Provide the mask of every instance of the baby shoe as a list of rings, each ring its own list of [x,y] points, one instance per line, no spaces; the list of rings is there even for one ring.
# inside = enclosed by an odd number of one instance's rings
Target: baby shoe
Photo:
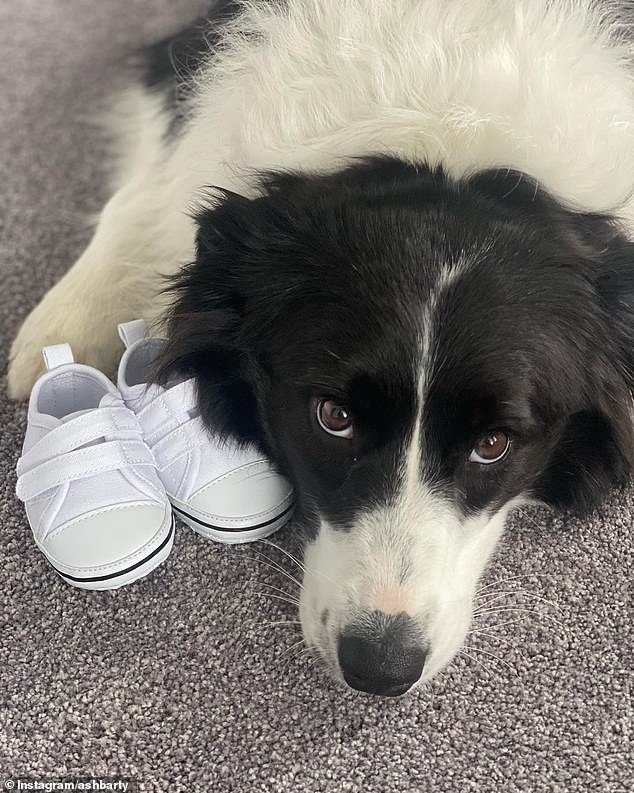
[[[292,486],[258,450],[252,447],[241,448],[233,441],[226,441],[209,433],[198,414],[194,379],[177,379],[163,387],[149,382],[152,368],[165,343],[163,339],[146,337],[146,325],[141,319],[119,325],[119,333],[127,349],[120,361],[118,387],[128,407],[136,414],[143,431],[145,441],[152,450],[157,463],[159,474],[176,514],[181,520],[203,536],[224,543],[243,543],[269,536],[291,518],[294,504]]]
[[[91,367],[74,363],[70,345],[63,344],[45,348],[43,352],[47,371],[34,386],[29,403],[27,432],[17,470],[17,497],[25,503],[27,516],[37,545],[54,568],[70,585],[86,589],[113,589],[135,581],[155,569],[170,554],[174,536],[174,521],[169,501],[157,473],[153,455],[145,443],[136,416],[126,406],[116,388],[105,375]]]

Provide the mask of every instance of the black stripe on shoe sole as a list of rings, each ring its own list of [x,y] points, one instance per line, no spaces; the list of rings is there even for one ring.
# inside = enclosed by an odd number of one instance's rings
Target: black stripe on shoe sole
[[[226,527],[218,526],[207,523],[177,507],[172,503],[173,510],[178,514],[194,522],[203,527],[230,534],[235,533],[249,531],[253,531],[270,525],[281,519],[285,515],[289,513],[295,506],[294,501],[286,509],[273,518],[261,523],[252,526],[234,527]]]
[[[172,517],[171,527],[168,534],[161,544],[149,554],[141,560],[127,568],[113,573],[100,576],[86,577],[80,577],[72,576],[61,571],[53,565],[54,569],[64,578],[68,580],[80,582],[91,582],[111,580],[126,574],[143,565],[160,552],[167,544],[174,534],[175,530],[175,523],[173,515]]]

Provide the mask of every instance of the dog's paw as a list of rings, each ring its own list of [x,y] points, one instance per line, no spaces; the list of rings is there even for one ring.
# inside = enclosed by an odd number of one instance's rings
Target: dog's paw
[[[116,325],[117,318],[108,316],[103,306],[95,306],[88,302],[81,303],[81,299],[67,294],[61,284],[52,289],[25,320],[11,348],[8,372],[8,388],[10,397],[17,400],[27,400],[33,386],[44,370],[42,351],[44,346],[67,342],[71,345],[75,360],[95,367],[108,375],[112,375],[123,348],[118,337]]]

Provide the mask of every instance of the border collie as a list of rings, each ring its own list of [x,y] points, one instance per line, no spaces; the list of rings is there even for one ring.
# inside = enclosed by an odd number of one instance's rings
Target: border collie
[[[634,358],[634,58],[628,4],[565,0],[247,0],[216,3],[207,19],[155,47],[110,116],[122,142],[116,189],[103,211],[92,242],[76,264],[26,320],[13,346],[9,382],[13,396],[24,399],[37,376],[42,345],[69,340],[84,361],[109,371],[119,352],[115,323],[140,316],[165,324],[169,341],[158,377],[178,369],[196,376],[201,414],[213,430],[259,445],[294,483],[307,535],[300,613],[304,636],[334,674],[355,689],[396,697],[435,675],[457,653],[469,628],[475,588],[513,507],[534,502],[588,511],[614,486],[626,482],[634,460],[632,405]],[[172,276],[172,289],[160,295],[165,276]]]

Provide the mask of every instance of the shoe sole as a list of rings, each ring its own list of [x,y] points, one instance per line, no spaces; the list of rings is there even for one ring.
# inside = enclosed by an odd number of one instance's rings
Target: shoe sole
[[[119,588],[145,577],[159,566],[169,555],[172,549],[175,532],[175,522],[173,514],[170,514],[169,530],[167,534],[154,549],[139,561],[121,570],[98,576],[73,576],[62,571],[45,555],[50,564],[65,582],[77,588],[92,590],[106,590]]]
[[[172,507],[178,518],[196,532],[207,539],[226,544],[242,544],[266,538],[274,533],[290,520],[295,506],[294,502],[275,517],[267,521],[251,526],[243,527],[236,529],[212,525],[200,520],[176,506],[172,502]]]

